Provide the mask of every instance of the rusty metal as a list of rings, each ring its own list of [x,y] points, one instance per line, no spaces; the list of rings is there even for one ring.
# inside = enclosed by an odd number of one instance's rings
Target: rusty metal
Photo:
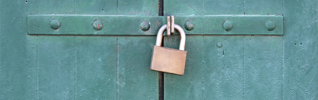
[[[193,30],[195,25],[189,20],[187,20],[184,25],[184,27],[187,28],[185,29],[189,31]]]
[[[144,31],[147,31],[150,27],[150,23],[146,21],[142,21],[140,24],[140,29]]]
[[[103,23],[101,21],[97,20],[96,19],[93,23],[93,27],[95,30],[99,30],[103,28]]]
[[[181,37],[180,42],[179,50],[169,48],[161,47],[162,43],[163,32],[167,29],[169,29],[170,28],[166,26],[168,25],[163,25],[159,30],[157,35],[157,39],[155,47],[154,45],[152,60],[151,66],[151,70],[159,71],[163,72],[176,74],[179,75],[184,75],[184,72],[186,60],[187,51],[184,51],[186,38],[185,32],[183,30],[179,25],[174,25],[174,28],[178,30],[180,34]]]

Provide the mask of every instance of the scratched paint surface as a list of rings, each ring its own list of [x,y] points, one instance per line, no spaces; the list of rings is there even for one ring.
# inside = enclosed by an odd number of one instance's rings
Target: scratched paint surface
[[[318,1],[306,0],[299,1],[297,0],[284,0],[284,8],[285,24],[285,28],[286,35],[283,36],[284,42],[284,82],[283,91],[284,99],[289,100],[318,100],[318,62],[317,58],[318,52],[318,20]],[[295,5],[296,4],[299,6],[295,7]]]
[[[171,74],[164,74],[164,87],[165,99],[182,100],[182,99],[193,100],[197,100],[213,98],[230,99],[243,99],[243,92],[239,92],[243,90],[243,58],[243,46],[239,45],[244,41],[240,41],[245,37],[241,36],[236,37],[222,36],[187,36],[186,46],[187,56],[186,66],[184,76],[175,75]],[[178,48],[180,36],[171,36],[169,37],[164,37],[165,41],[164,43],[165,47],[169,47]],[[222,47],[218,48],[216,45],[217,41],[222,43]],[[184,96],[175,96],[176,94],[182,95]]]
[[[128,99],[135,100],[151,100],[158,99],[158,72],[154,71],[150,71],[150,66],[153,48],[155,44],[155,38],[157,37],[151,36],[141,36],[137,37],[125,36],[119,36],[118,39],[118,44],[117,49],[118,53],[117,58],[117,66],[118,76],[117,80],[118,84],[117,86],[119,95],[118,99],[123,100],[130,100]]]
[[[318,2],[310,0],[301,1],[293,0],[205,0],[201,1],[191,0],[182,1],[178,0],[165,1],[164,10],[165,15],[249,15],[280,15],[284,16],[284,36],[250,36],[246,35],[239,36],[235,35],[231,36],[205,35],[206,36],[194,35],[188,35],[187,40],[186,49],[188,52],[185,75],[180,76],[169,74],[164,74],[164,98],[169,100],[174,99],[184,100],[203,99],[233,99],[274,100],[278,99],[289,100],[314,100],[318,99],[318,82],[317,49],[318,45],[317,40],[317,8]],[[166,36],[163,44],[167,47],[178,48],[179,37],[171,36]],[[217,42],[221,42],[223,45],[220,49],[216,45]]]
[[[132,1],[126,0],[38,0],[0,0],[0,26],[0,46],[0,100],[55,100],[70,100],[74,99],[89,100],[96,99],[119,100],[136,99],[140,100],[147,99],[153,100],[158,98],[158,72],[149,70],[151,53],[155,40],[155,36],[149,36],[145,37],[141,36],[132,37],[116,36],[81,36],[71,35],[67,36],[51,35],[28,35],[26,30],[26,16],[34,14],[85,14],[108,15],[124,15],[149,16],[158,16],[158,9],[157,5],[158,1],[154,0],[149,1],[137,0]],[[122,26],[117,29],[121,30]]]

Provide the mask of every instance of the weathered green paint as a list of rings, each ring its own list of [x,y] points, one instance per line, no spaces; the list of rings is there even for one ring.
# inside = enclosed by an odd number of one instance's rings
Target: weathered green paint
[[[0,0],[0,9],[1,14],[0,17],[0,53],[0,99],[11,100],[36,99],[37,91],[37,81],[36,83],[37,78],[36,67],[37,63],[36,59],[37,37],[30,37],[26,35],[26,17],[27,13],[32,13],[31,9],[36,9],[34,4],[26,5],[24,0],[9,0],[11,1],[4,0]]]
[[[81,15],[69,14],[63,15],[52,14],[48,15],[31,15],[27,16],[27,20],[28,34],[36,35],[38,34],[42,35],[46,34],[61,35],[156,35],[160,27],[165,24],[166,17],[155,16],[157,17],[141,16],[124,16],[92,15]],[[231,34],[240,35],[283,35],[283,16],[256,15],[252,15],[248,16],[244,15],[208,15],[206,16],[176,16],[175,20],[175,24],[182,25],[185,31],[186,29],[184,25],[188,20],[197,27],[185,34],[210,34],[233,35]],[[60,21],[61,25],[59,29],[52,29],[48,24],[52,19]],[[140,30],[140,24],[144,21],[148,21],[150,24],[150,28],[146,31]],[[266,25],[267,21],[273,21],[276,26],[274,30],[269,31]],[[95,20],[101,21],[102,29],[96,30],[95,24]],[[231,27],[229,31],[225,30],[223,25],[226,25],[225,21],[227,22],[231,21]],[[124,30],[118,28],[125,28]]]
[[[204,89],[202,93],[204,95],[202,99],[207,99],[212,98],[229,100],[230,99],[244,99],[243,94],[244,89],[243,85],[244,79],[244,58],[243,60],[244,54],[244,49],[243,42],[244,36],[208,36],[203,36],[203,42],[205,44],[201,46],[208,48],[204,50],[204,62],[203,72],[208,74],[203,74],[204,79],[203,82],[204,83],[203,88]],[[219,42],[222,43],[222,47],[218,47],[215,45]]]
[[[158,99],[158,76],[156,71],[149,71],[151,51],[155,40],[155,36],[143,37],[138,36],[133,39],[137,42],[141,41],[145,44],[138,44],[131,42],[129,46],[123,37],[111,36],[82,36],[74,35],[70,36],[64,35],[49,35],[50,32],[44,32],[43,35],[28,35],[27,16],[30,15],[87,15],[113,16],[126,15],[142,16],[145,18],[151,15],[139,14],[123,14],[125,8],[133,12],[143,12],[142,9],[153,9],[152,14],[157,14],[158,9],[157,6],[145,5],[148,3],[157,4],[157,0],[147,1],[123,1],[128,3],[131,2],[137,4],[146,4],[140,9],[129,9],[138,5],[117,5],[118,0],[62,0],[64,1],[57,0],[53,1],[45,0],[14,0],[8,1],[4,0],[0,0],[0,10],[1,14],[0,19],[0,74],[0,99],[9,100],[20,100],[65,99],[81,99],[85,100],[92,99],[108,99],[113,100],[140,99]],[[135,34],[131,31],[126,31],[121,27],[117,27],[117,31],[112,31],[112,33],[125,34]],[[52,30],[49,22],[53,19],[49,19],[45,24],[45,28]],[[91,22],[88,28],[94,30],[92,23],[95,19],[86,19]],[[127,62],[132,59],[126,56],[128,54],[132,57],[140,57],[132,62]],[[139,27],[140,21],[136,23],[136,30],[141,31]],[[63,23],[61,19],[61,25],[60,30],[65,25],[73,23]],[[77,28],[73,30],[81,30],[81,26]],[[149,55],[149,57],[140,56],[141,54],[145,55]],[[76,31],[82,34],[85,31]],[[122,22],[123,27],[127,22]],[[148,54],[145,53],[141,50],[146,50]],[[153,33],[148,34],[156,34],[155,30]],[[43,29],[42,26],[37,29]],[[141,70],[135,71],[141,67]],[[124,49],[133,51],[125,51]],[[80,24],[78,22],[73,24]]]
[[[198,8],[198,10],[201,10],[200,14],[205,15],[218,15],[229,14],[241,15],[245,14],[243,13],[245,6],[246,1],[242,0],[202,0],[202,9]],[[188,5],[192,6],[191,4]],[[259,0],[254,0],[257,1]],[[194,1],[196,0],[192,0]],[[200,5],[199,7],[201,7]]]
[[[133,15],[150,16],[158,16],[158,0],[132,0],[134,1],[128,0],[117,0],[118,4],[117,2],[118,9],[117,7],[117,14],[120,15]],[[112,0],[114,1],[116,0]]]
[[[103,23],[99,20],[96,19],[92,24],[92,25],[95,30],[99,30],[103,28]]]
[[[283,13],[283,8],[284,4],[283,6],[284,1],[287,1],[285,0],[244,0],[244,14],[249,15],[282,15]]]
[[[175,24],[181,25],[187,34],[206,35],[283,35],[283,18],[282,16],[264,15],[259,15],[261,16],[255,15],[249,15],[251,16],[243,15],[214,15],[194,16],[179,16],[175,15]],[[266,26],[266,22],[273,20],[276,24],[276,28],[269,32]],[[187,21],[191,21],[195,26],[195,28],[194,29],[190,31],[186,31],[187,30],[184,26],[184,25]],[[228,32],[223,26],[225,21],[228,21],[226,20],[231,21],[232,25],[232,29]]]
[[[200,81],[203,79],[202,75],[194,73],[190,73],[190,71],[201,72],[203,68],[195,68],[198,67],[202,67],[204,60],[202,57],[203,55],[202,49],[200,49],[202,46],[203,41],[202,40],[202,36],[195,36],[191,37],[187,37],[186,40],[186,46],[185,46],[187,53],[187,57],[185,71],[183,76],[172,74],[164,74],[164,99],[167,100],[182,100],[183,98],[196,99],[201,99],[197,97],[201,97],[204,95],[197,95],[198,92],[202,93],[201,89],[200,84],[204,84]],[[174,48],[177,49],[179,48],[180,36],[170,36],[168,37],[164,37],[164,47]],[[182,94],[183,96],[176,96],[177,92],[180,95]],[[196,62],[200,60],[200,63]],[[187,81],[187,80],[191,80],[192,81]],[[168,85],[171,84],[173,85]],[[188,97],[183,97],[186,96]]]
[[[74,98],[75,88],[74,90],[75,82],[75,40],[74,36],[58,36],[52,37],[42,36],[38,36],[37,55],[36,53],[37,59],[37,72],[35,72],[38,76],[37,81],[39,93],[38,91],[38,98],[41,99],[70,99]]]
[[[51,14],[49,15],[31,15],[27,16],[28,28],[28,34],[39,34],[43,35],[47,34],[66,35],[155,35],[159,29],[163,24],[163,21],[164,17],[155,17],[139,16],[133,15],[135,16],[110,15],[74,15],[76,14],[68,15],[61,15]],[[60,28],[56,30],[53,29],[47,24],[53,19],[59,20],[61,24]],[[144,31],[140,30],[139,26],[142,21],[146,21],[150,22],[151,27],[148,31]],[[103,27],[99,30],[95,30],[93,26],[93,24],[95,20],[99,20],[103,23]]]
[[[75,53],[76,57],[75,72],[76,77],[75,82],[75,91],[76,95],[75,99],[87,100],[94,99],[116,99],[117,83],[117,62],[116,64],[117,58],[117,37],[95,37],[79,36],[75,37]]]
[[[154,44],[155,46],[156,37],[150,36],[139,36],[137,37],[133,36],[134,37],[126,36],[118,36],[117,55],[117,87],[119,95],[118,99],[122,100],[126,100],[130,99],[135,100],[142,100],[140,99],[151,100],[158,99],[158,72],[150,70],[150,66],[153,48]]]
[[[74,0],[75,8],[75,14],[90,14],[107,15],[117,15],[118,9],[117,11],[118,7],[117,2],[119,0]],[[51,14],[60,14],[58,13],[48,13]],[[39,13],[42,14],[49,14],[47,13]],[[61,1],[56,1],[59,2]],[[70,5],[71,6],[72,2]],[[128,5],[127,7],[129,7]],[[149,7],[148,5],[147,7]]]
[[[75,11],[75,7],[81,3],[82,2],[76,2],[76,0],[66,0],[60,1],[56,0],[52,1],[54,0],[28,0],[27,4],[31,4],[31,2],[28,1],[34,1],[33,4],[34,3],[33,5],[38,8],[34,11],[36,11],[36,13],[41,14],[71,14],[76,13]],[[23,0],[21,0],[18,2],[22,2]],[[26,1],[24,0],[24,1],[25,3]]]
[[[209,99],[213,98],[222,99],[243,99],[243,82],[244,70],[243,65],[244,59],[243,61],[244,53],[243,42],[244,36],[187,36],[186,47],[186,51],[188,52],[186,65],[185,72],[184,76],[180,76],[171,74],[164,74],[164,82],[165,87],[164,91],[165,95],[165,99],[170,100],[177,100],[186,99],[190,100],[197,99]],[[165,36],[164,46],[167,47],[177,48],[179,44],[178,42],[180,38],[179,36],[171,36],[169,37]],[[217,42],[222,43],[222,47],[218,48]],[[184,96],[174,96],[177,94],[181,94]]]
[[[139,26],[141,30],[146,31],[150,28],[150,23],[147,21],[143,21],[139,24],[141,25]]]
[[[191,100],[196,99],[255,99],[274,100],[278,99],[289,100],[314,100],[318,98],[318,83],[317,51],[318,47],[317,43],[317,12],[318,2],[310,0],[301,1],[293,0],[224,0],[212,0],[194,1],[196,0],[184,1],[170,0],[165,2],[164,9],[165,15],[180,15],[184,16],[191,15],[225,15],[253,16],[257,15],[270,16],[284,16],[284,27],[282,36],[276,36],[272,35],[266,36],[256,36],[245,35],[239,36],[231,35],[225,36],[211,35],[187,35],[187,41],[186,50],[189,56],[187,59],[185,75],[181,77],[173,74],[164,74],[164,83],[165,99]],[[164,46],[177,48],[178,38],[175,36],[165,36]],[[194,56],[191,54],[193,47],[197,49]],[[200,34],[203,32],[186,31],[187,34],[192,32],[196,34]],[[222,47],[218,48],[217,45],[218,42],[222,43]],[[266,29],[271,29],[273,25],[267,25]],[[195,23],[195,29],[199,26]],[[199,44],[194,46],[193,43]]]
[[[192,23],[193,22],[189,20],[185,22],[184,26],[186,30],[190,31],[194,29],[195,25],[196,24]]]
[[[244,99],[251,99],[249,98],[258,99],[271,100],[278,99],[282,99],[283,95],[282,96],[283,75],[282,71],[283,67],[283,54],[282,37],[280,36],[245,36],[243,42],[244,40]]]
[[[164,0],[164,16],[177,15],[202,15],[202,0],[198,1],[199,0]],[[176,16],[175,18],[177,18]]]
[[[222,15],[226,14],[247,15],[281,15],[283,10],[283,0],[204,0],[200,1],[196,0],[168,0],[164,2],[164,13],[166,16],[169,15]]]
[[[317,58],[318,52],[318,22],[317,24],[318,16],[317,10],[318,8],[318,2],[311,0],[304,0],[300,1],[294,0],[284,0],[284,8],[283,6],[284,11],[283,13],[286,17],[284,25],[285,25],[285,31],[286,35],[283,37],[284,55],[284,66],[283,70],[284,76],[283,94],[285,100],[318,100],[318,62]]]

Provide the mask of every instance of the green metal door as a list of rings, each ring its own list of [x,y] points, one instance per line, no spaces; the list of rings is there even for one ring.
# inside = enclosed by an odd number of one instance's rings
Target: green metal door
[[[69,100],[76,99],[89,100],[93,99],[120,100],[155,100],[159,99],[172,100],[192,100],[215,99],[230,100],[234,99],[269,100],[275,99],[292,100],[318,100],[318,45],[317,34],[318,2],[313,0],[200,0],[76,0],[0,0],[0,100],[55,100],[65,99]],[[175,15],[175,23],[183,27],[187,35],[185,49],[187,53],[185,72],[183,76],[158,72],[150,70],[151,57],[158,29],[166,23],[166,16]],[[179,48],[180,35],[176,33],[171,36],[164,36],[163,46],[173,48]],[[186,23],[194,24],[194,29],[188,29]],[[149,28],[138,26],[149,23]]]
[[[158,99],[158,72],[149,70],[152,47],[155,43],[155,35],[133,35],[136,33],[149,34],[139,29],[139,23],[149,17],[158,16],[158,1],[152,0],[151,1],[137,0],[132,1],[128,0],[0,0],[1,15],[0,20],[0,53],[0,100],[7,100],[71,100],[75,99],[86,100],[90,100],[94,99],[99,100],[144,100],[154,100]],[[104,28],[100,30],[95,30],[91,24],[95,19],[103,21],[107,15],[118,16],[134,16],[138,18],[143,15],[145,19],[142,18],[131,21],[136,21],[137,31],[130,32],[126,23],[134,23],[128,21],[115,24],[111,23],[103,22]],[[61,26],[57,29],[52,29],[50,25],[50,20],[58,20]],[[100,35],[107,32],[109,25],[113,25],[112,31],[111,35]],[[158,26],[162,23],[158,22]],[[89,23],[84,22],[89,20]],[[125,27],[119,27],[120,25]]]
[[[239,100],[243,99],[258,100],[318,100],[318,47],[317,34],[318,2],[314,0],[220,0],[166,0],[164,3],[164,15],[175,15],[178,19],[177,15],[188,16],[187,20],[196,22],[201,19],[192,19],[191,16],[205,16],[204,23],[195,23],[195,28],[191,31],[186,31],[187,35],[186,48],[188,52],[185,72],[184,76],[169,74],[164,73],[164,96],[165,100],[207,100],[211,99],[230,100]],[[279,16],[283,17],[283,34],[279,35],[264,34],[260,36],[258,33],[266,29],[266,21],[254,26],[249,26],[252,22],[257,22],[260,18],[246,20],[227,17],[222,17],[226,15],[229,16],[251,16],[255,17],[274,16]],[[233,29],[229,31],[218,31],[217,28],[223,24],[215,25],[215,21],[207,18],[210,16],[221,16],[224,21],[229,20],[233,22]],[[164,46],[177,48],[178,36],[164,37]],[[176,23],[184,25],[185,20],[177,20]],[[251,33],[242,33],[236,36],[236,32],[247,31]],[[264,27],[260,30],[256,27]],[[276,27],[273,31],[277,30],[277,20]],[[247,27],[241,28],[242,25]]]

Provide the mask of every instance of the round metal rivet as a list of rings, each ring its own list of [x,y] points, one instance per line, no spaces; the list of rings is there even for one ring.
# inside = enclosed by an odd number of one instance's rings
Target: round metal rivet
[[[216,46],[219,48],[223,47],[222,46],[222,43],[221,42],[217,42]]]
[[[268,30],[269,31],[273,31],[276,27],[276,23],[273,21],[269,21],[267,22],[266,23],[266,27]]]
[[[52,29],[58,29],[60,26],[61,25],[59,21],[55,19],[54,19],[49,22],[51,23],[49,23]]]
[[[194,29],[195,25],[192,23],[190,22],[192,21],[187,20],[184,25],[184,26],[186,29],[186,30],[190,31]]]
[[[147,31],[150,27],[150,23],[146,21],[142,21],[140,24],[140,29],[144,31]]]
[[[223,27],[226,31],[230,31],[233,27],[232,22],[230,20],[226,20],[223,25]]]
[[[93,23],[93,27],[95,30],[99,30],[103,28],[103,23],[101,21],[97,20],[96,19]]]

